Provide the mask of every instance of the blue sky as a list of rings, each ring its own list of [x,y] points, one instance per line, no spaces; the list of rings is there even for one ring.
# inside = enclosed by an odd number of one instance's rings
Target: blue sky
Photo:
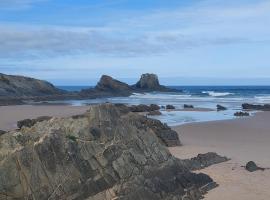
[[[48,80],[58,85],[93,85],[103,73],[133,83],[142,73],[151,72],[158,74],[163,84],[174,85],[198,85],[202,84],[213,85],[270,84],[270,63],[269,59],[270,45],[270,0],[264,0],[160,0],[19,0],[0,0],[0,72],[11,74],[20,74]]]

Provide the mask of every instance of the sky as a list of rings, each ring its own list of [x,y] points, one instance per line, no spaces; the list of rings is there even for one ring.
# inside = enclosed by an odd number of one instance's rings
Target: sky
[[[142,73],[156,73],[160,78],[162,83],[168,85],[270,85],[270,0],[138,0],[0,0],[0,72],[8,74],[20,74],[50,81],[57,85],[94,85],[102,74],[107,74],[129,83],[134,83]]]

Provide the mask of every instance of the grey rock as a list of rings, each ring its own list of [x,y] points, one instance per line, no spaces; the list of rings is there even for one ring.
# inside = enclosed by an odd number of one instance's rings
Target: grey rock
[[[161,115],[163,114],[159,111],[158,110],[154,111],[150,111],[147,115],[152,116],[156,116]]]
[[[259,110],[266,111],[270,111],[270,104],[266,104],[262,105],[258,104],[252,104],[244,103],[246,104],[242,104],[242,108],[245,110]]]
[[[251,115],[247,112],[237,112],[233,114],[235,115],[234,116],[240,117],[249,116]]]
[[[223,106],[218,104],[217,107],[217,111],[222,111],[227,110],[227,108]]]
[[[166,109],[170,110],[175,109],[175,106],[171,105],[166,105]]]
[[[46,116],[43,116],[39,117],[35,119],[27,119],[21,120],[17,122],[17,126],[20,130],[23,127],[31,127],[38,122],[41,122],[47,120],[49,120],[53,117]],[[77,117],[76,115],[75,117]]]
[[[261,171],[265,170],[265,168],[259,167],[257,165],[254,161],[250,161],[246,164],[245,169],[250,172],[254,172],[259,170],[263,170]]]
[[[213,185],[213,181],[208,175],[192,173],[184,162],[173,157],[151,128],[146,124],[141,124],[141,120],[147,122],[143,116],[131,112],[125,113],[119,107],[109,104],[91,106],[84,116],[72,118],[55,118],[37,123],[30,127],[25,127],[19,130],[12,131],[0,136],[0,199],[37,199],[41,200],[74,199],[78,200],[89,199],[96,200],[101,199],[142,200],[147,199],[152,200],[167,200],[180,199],[199,200],[207,189],[209,185]]]
[[[229,159],[226,157],[220,156],[217,154],[213,152],[208,152],[210,153],[202,154],[198,154],[198,156],[191,159],[184,160],[183,162],[185,162],[189,169],[194,170],[199,170],[210,166],[216,164],[228,161]]]
[[[162,85],[160,85],[159,80],[157,75],[155,74],[145,73],[147,74],[142,74],[140,80],[132,87],[136,90],[149,91],[154,91],[171,92],[182,92],[179,90],[177,90],[166,87]]]
[[[0,73],[0,97],[14,97],[35,96],[56,95],[62,94],[65,92],[55,87],[51,84],[49,82],[36,79],[22,76],[5,75]]]
[[[187,109],[193,109],[195,107],[192,105],[184,104],[184,108]]]
[[[147,112],[156,111],[160,109],[160,107],[158,105],[152,104],[150,106],[142,104],[138,105],[134,105],[130,107],[130,111],[133,112]]]

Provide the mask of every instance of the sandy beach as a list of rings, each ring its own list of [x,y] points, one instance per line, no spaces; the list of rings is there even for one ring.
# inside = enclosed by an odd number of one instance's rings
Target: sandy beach
[[[266,167],[270,167],[270,145],[270,112],[261,112],[252,117],[240,119],[221,121],[198,123],[188,124],[175,127],[173,128],[179,133],[183,146],[181,147],[170,148],[170,150],[177,158],[190,158],[200,153],[205,153],[211,151],[216,152],[232,159],[228,162],[212,166],[200,171],[209,175],[219,184],[219,187],[209,192],[206,196],[205,200],[255,200],[266,200],[270,199],[270,170],[259,171],[252,173],[246,171],[242,166],[251,160],[255,161],[259,166]]]
[[[17,121],[22,120],[28,118],[32,119],[41,116],[48,116],[63,117],[75,115],[84,113],[89,107],[90,106],[79,106],[57,105],[49,105],[51,106],[43,105],[19,105],[17,106],[0,106],[0,130],[11,130],[17,128]]]

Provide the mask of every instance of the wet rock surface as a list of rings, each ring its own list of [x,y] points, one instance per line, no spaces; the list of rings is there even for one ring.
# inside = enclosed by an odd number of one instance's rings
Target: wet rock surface
[[[244,103],[246,104],[242,104],[242,108],[245,110],[259,110],[266,111],[270,111],[270,104],[266,104],[262,105],[258,104],[252,104]]]
[[[223,111],[227,110],[227,108],[223,106],[218,104],[216,107],[217,107],[217,111]]]
[[[233,116],[242,117],[249,116],[251,115],[247,112],[237,112],[233,114],[235,115]]]
[[[149,121],[146,117],[127,111],[125,107],[108,104],[91,106],[88,112],[77,117],[61,118],[54,118],[36,123],[30,127],[23,126],[20,130],[11,131],[6,134],[0,136],[0,199],[36,199],[43,200],[74,199],[78,200],[89,199],[96,200],[100,199],[141,200],[147,199],[152,200],[172,200],[178,199],[199,200],[201,196],[215,185],[212,179],[204,174],[195,174],[190,171],[193,166],[191,162],[200,163],[202,159],[191,161],[182,161],[173,157],[157,135],[154,128],[159,126],[157,121]]]
[[[195,107],[192,105],[184,104],[183,108],[184,107],[186,109],[193,109]]]
[[[175,106],[171,105],[166,105],[166,109],[171,110],[175,109]]]

